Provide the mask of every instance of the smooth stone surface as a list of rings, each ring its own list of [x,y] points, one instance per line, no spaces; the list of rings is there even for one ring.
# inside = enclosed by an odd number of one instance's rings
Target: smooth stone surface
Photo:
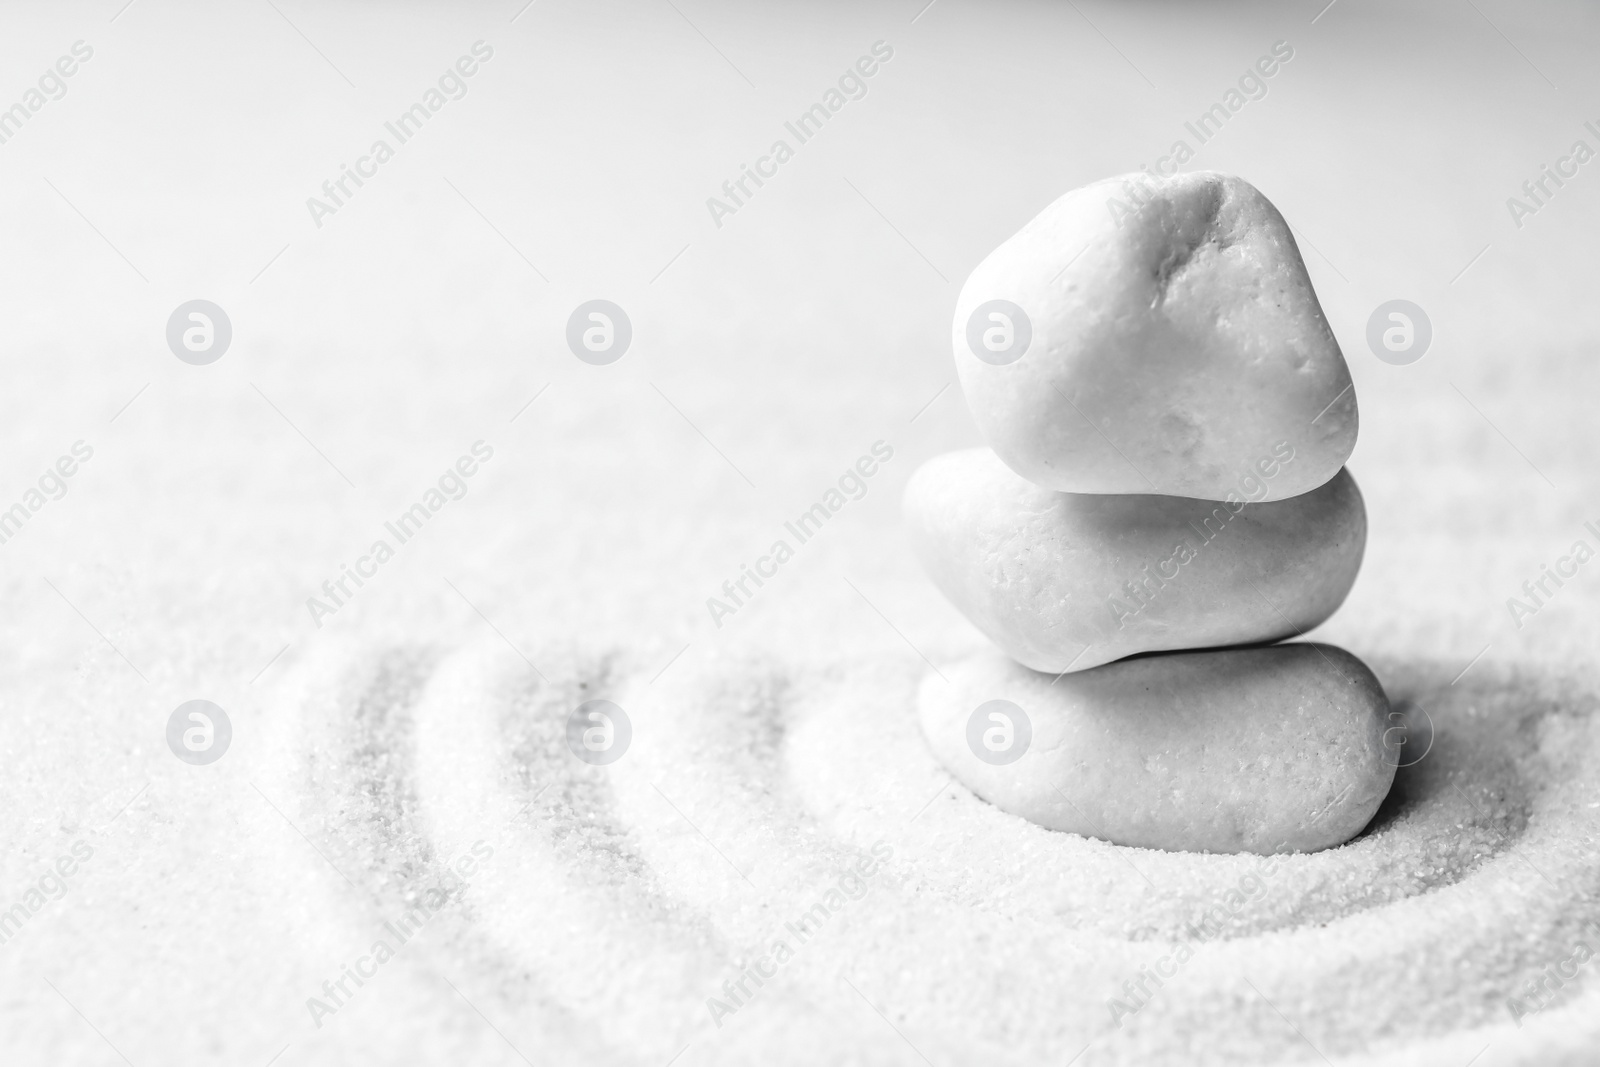
[[[1362,496],[1346,470],[1310,493],[1283,500],[1217,502],[1165,496],[1063,494],[1040,488],[1014,474],[986,448],[935,456],[913,473],[904,493],[903,510],[913,548],[937,586],[978,628],[1013,658],[1040,671],[1085,670],[1135,653],[1264,642],[1302,634],[1330,616],[1341,604],[1357,576],[1365,545],[1366,519]],[[1297,456],[1278,466],[1277,477],[1253,482],[1263,494],[1300,462]]]
[[[1260,192],[1237,177],[1201,171],[1160,181],[1141,174],[1100,182],[1065,194],[989,255],[969,276],[956,305],[953,336],[958,373],[977,425],[1002,459],[1022,476],[1052,489],[1084,493],[1158,493],[1220,500],[1280,439],[1290,441],[1301,459],[1278,487],[1278,495],[1295,495],[1322,485],[1342,467],[1357,441],[1358,412],[1348,368],[1317,300],[1296,244],[1282,216]],[[1013,302],[1026,314],[1032,337],[1017,361],[998,366],[973,353],[968,326],[981,305],[995,299]]]
[[[923,679],[918,709],[926,739],[944,766],[978,796],[1001,809],[1045,827],[1132,846],[1217,853],[1315,851],[1344,843],[1363,829],[1390,789],[1400,749],[1385,738],[1389,705],[1380,683],[1358,658],[1332,645],[1294,644],[1264,648],[1166,654],[1133,659],[1054,679],[990,652],[961,662]],[[1013,723],[1012,741],[1032,731],[1027,747],[1013,763],[994,764],[976,755],[968,740],[973,710],[992,700],[1009,700],[1027,715],[1027,727]],[[991,736],[996,746],[1005,741],[1004,732]],[[1004,729],[985,715],[988,729]]]

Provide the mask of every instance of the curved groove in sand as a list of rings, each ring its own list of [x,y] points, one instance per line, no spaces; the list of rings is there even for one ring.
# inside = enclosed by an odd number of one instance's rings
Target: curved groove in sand
[[[1385,1054],[1458,1065],[1488,1042],[1550,1051],[1595,1033],[1580,986],[1517,1029],[1504,1003],[1600,919],[1595,823],[1600,742],[1594,694],[1505,679],[1448,687],[1423,667],[1380,670],[1393,694],[1420,698],[1438,726],[1434,751],[1397,777],[1396,791],[1365,834],[1341,848],[1277,860],[1136,850],[1043,830],[991,808],[951,781],[923,746],[912,713],[920,663],[861,663],[801,676],[779,663],[743,662],[680,670],[652,684],[616,656],[581,658],[570,674],[545,683],[509,654],[477,648],[443,654],[383,650],[343,667],[332,705],[306,709],[298,742],[320,802],[346,814],[328,834],[346,842],[376,897],[418,891],[439,861],[481,839],[494,843],[495,860],[472,890],[468,933],[438,949],[446,966],[572,1054],[603,1062],[661,1064],[688,1046],[683,1064],[770,1061],[777,1046],[799,1061],[901,1062],[908,1042],[938,1062],[1131,1062],[1181,1058],[1197,1047],[1244,1063]],[[565,751],[564,719],[579,702],[599,694],[619,702],[634,719],[633,747],[617,764],[591,768]],[[875,845],[894,854],[804,940],[792,928]],[[707,1005],[783,940],[794,957],[717,1027]],[[1147,1005],[1114,1019],[1140,975],[1184,944],[1193,951]]]

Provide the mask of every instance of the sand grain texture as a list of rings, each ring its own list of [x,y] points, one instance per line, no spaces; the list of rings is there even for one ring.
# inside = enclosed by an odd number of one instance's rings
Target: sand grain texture
[[[123,13],[65,3],[7,16],[6,69],[38,71],[79,37],[97,56],[0,154],[0,283],[6,327],[0,403],[0,504],[13,502],[79,438],[95,455],[0,551],[0,908],[18,901],[81,839],[94,854],[0,951],[0,1063],[618,1065],[937,1064],[1362,1063],[1492,1067],[1592,1062],[1600,983],[1588,968],[1517,1028],[1505,1000],[1570,955],[1598,911],[1600,572],[1591,561],[1517,628],[1505,602],[1600,520],[1591,234],[1597,223],[1589,171],[1516,231],[1503,199],[1579,131],[1545,83],[1468,9],[1257,8],[1152,15],[1084,9],[1163,90],[1156,92],[1067,9],[874,8],[829,13],[683,6],[683,14],[549,4],[390,9],[278,6],[358,88],[352,90],[274,10],[136,3]],[[949,781],[917,736],[914,692],[929,669],[985,646],[912,560],[898,515],[905,478],[927,457],[979,444],[948,360],[953,283],[1060,192],[1148,161],[1280,35],[1297,54],[1194,163],[1250,177],[1292,225],[1361,399],[1362,437],[1349,461],[1369,513],[1366,560],[1345,605],[1312,634],[1367,661],[1391,696],[1426,706],[1438,738],[1360,839],[1285,863],[1236,911],[1224,903],[1255,861],[1120,849],[1009,819]],[[346,208],[314,229],[304,199],[480,36],[496,57]],[[704,198],[880,37],[896,58],[721,230],[707,219]],[[468,486],[319,629],[305,604],[481,438],[495,450]],[[882,440],[894,456],[718,629],[705,606]],[[318,1029],[306,1006],[481,843],[492,851],[470,883]],[[832,889],[845,903],[720,1030],[705,1004]],[[580,764],[562,746],[565,715],[596,694],[624,705],[637,728],[631,752],[608,769]],[[1435,348],[1412,367],[1384,366],[1362,348],[1370,311],[1398,295],[1428,307]],[[560,340],[573,307],[601,296],[629,309],[635,348],[609,368],[580,364]],[[209,368],[178,363],[161,335],[173,307],[200,296],[228,309],[234,347]],[[1560,79],[1584,76],[1596,30],[1587,12],[1552,7],[1537,31],[1501,26]],[[234,745],[209,768],[180,764],[162,739],[172,709],[200,696],[228,709]],[[1221,899],[1221,931],[1119,1029],[1107,1004]],[[852,901],[839,880],[879,840],[894,851]]]

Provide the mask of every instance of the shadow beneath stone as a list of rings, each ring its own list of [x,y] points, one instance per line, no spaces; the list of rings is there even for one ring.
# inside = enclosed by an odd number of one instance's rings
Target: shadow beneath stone
[[[1501,851],[1525,830],[1539,780],[1538,722],[1552,713],[1572,710],[1588,690],[1573,679],[1522,670],[1498,670],[1479,664],[1469,677],[1458,678],[1459,666],[1436,661],[1376,659],[1371,666],[1384,685],[1393,710],[1395,738],[1403,744],[1392,788],[1372,819],[1350,845],[1395,834],[1436,833],[1494,834],[1494,840],[1485,844],[1484,859]]]

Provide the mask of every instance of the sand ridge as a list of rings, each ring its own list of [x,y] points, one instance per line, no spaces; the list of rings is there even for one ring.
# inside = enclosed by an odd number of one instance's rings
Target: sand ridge
[[[503,648],[373,649],[307,667],[310,691],[340,693],[285,725],[297,732],[315,715],[323,724],[290,745],[312,753],[310,810],[343,810],[345,822],[326,831],[350,848],[379,907],[400,907],[437,880],[437,866],[481,837],[496,854],[420,962],[538,1022],[541,1038],[603,1062],[648,1063],[686,1047],[682,1062],[897,1062],[905,1047],[878,1012],[913,1044],[964,1062],[1138,1063],[1202,1047],[1239,1062],[1266,1063],[1404,1050],[1421,1062],[1478,1032],[1512,1050],[1564,1013],[1585,987],[1576,981],[1518,1027],[1507,1002],[1549,965],[1561,964],[1599,915],[1594,768],[1600,760],[1599,697],[1579,683],[1538,684],[1489,672],[1450,688],[1436,665],[1377,664],[1396,698],[1422,701],[1434,723],[1436,751],[1399,773],[1393,794],[1365,833],[1346,846],[1307,856],[1215,856],[1130,849],[1042,829],[992,808],[949,779],[920,741],[909,707],[925,667],[913,656],[801,668],[772,657],[716,657],[655,681],[619,651],[573,655],[574,669],[543,682]],[[608,767],[587,767],[565,750],[563,723],[572,706],[599,693],[630,709],[636,733],[627,757]],[[838,896],[839,877],[867,855],[881,860],[857,897]],[[839,904],[802,942],[794,924],[832,890]]]

